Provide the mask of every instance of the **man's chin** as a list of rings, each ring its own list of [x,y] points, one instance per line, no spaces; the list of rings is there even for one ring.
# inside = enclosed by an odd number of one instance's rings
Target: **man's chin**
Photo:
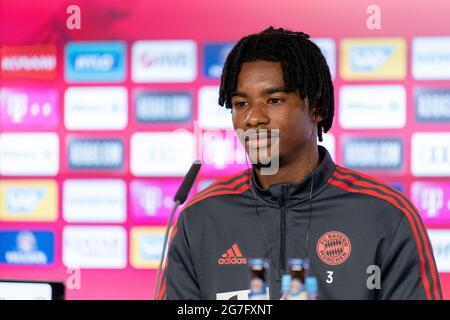
[[[271,166],[275,163],[279,163],[280,161],[280,157],[275,158],[267,157],[262,158],[258,157],[257,159],[253,161],[250,159],[253,166],[258,169],[261,168],[267,168]]]
[[[252,164],[254,169],[258,171],[260,173],[258,174],[267,175],[275,175],[277,174],[280,167],[279,161],[278,157],[277,159],[273,159],[270,161],[257,161],[256,163]]]

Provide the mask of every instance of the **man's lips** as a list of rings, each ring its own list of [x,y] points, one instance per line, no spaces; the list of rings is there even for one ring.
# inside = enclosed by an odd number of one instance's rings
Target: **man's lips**
[[[247,144],[249,148],[266,148],[270,146],[271,144],[271,140],[269,139],[251,139],[253,140],[249,140]]]
[[[270,147],[273,142],[277,141],[278,137],[279,136],[275,135],[269,133],[266,133],[258,135],[253,135],[248,137],[248,141],[246,141],[247,146],[250,148],[266,148]]]

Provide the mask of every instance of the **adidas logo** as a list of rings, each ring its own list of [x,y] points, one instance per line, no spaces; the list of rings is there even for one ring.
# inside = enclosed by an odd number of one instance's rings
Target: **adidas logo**
[[[222,255],[218,260],[218,264],[221,265],[227,265],[234,264],[232,265],[239,264],[247,264],[247,258],[243,257],[243,255],[237,244],[238,243],[234,243],[231,248],[227,250],[227,252]]]

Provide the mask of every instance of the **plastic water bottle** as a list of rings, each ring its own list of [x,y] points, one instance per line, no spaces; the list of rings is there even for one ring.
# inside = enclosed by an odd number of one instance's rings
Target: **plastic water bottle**
[[[270,265],[268,259],[249,259],[248,265],[249,267],[249,286],[250,290],[249,295],[249,300],[268,300],[267,289],[270,282],[269,280],[270,270]]]
[[[287,300],[290,292],[291,280],[291,275],[287,274],[286,274],[282,276],[281,283],[281,296],[280,300]]]
[[[288,260],[288,264],[291,280],[290,291],[288,295],[288,300],[307,300],[308,296],[305,287],[305,279],[307,278],[307,274],[309,269],[309,264],[308,260],[304,259],[293,258]]]
[[[306,278],[305,282],[305,286],[308,296],[308,300],[317,300],[318,294],[318,287],[317,278],[315,277],[310,276]]]

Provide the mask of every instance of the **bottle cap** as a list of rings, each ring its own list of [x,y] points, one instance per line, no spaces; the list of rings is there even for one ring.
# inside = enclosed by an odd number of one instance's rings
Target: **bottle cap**
[[[304,261],[303,259],[297,258],[291,258],[289,259],[288,260],[288,265],[290,266],[297,265],[302,266]]]

